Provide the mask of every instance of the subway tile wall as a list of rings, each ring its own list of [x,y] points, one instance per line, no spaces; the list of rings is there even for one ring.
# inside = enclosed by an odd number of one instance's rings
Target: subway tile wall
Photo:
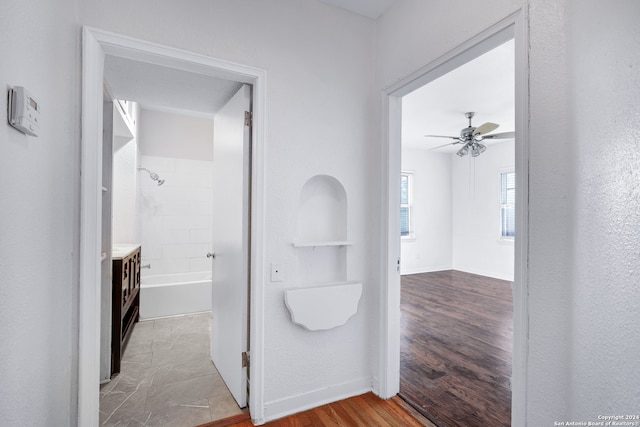
[[[148,156],[142,155],[140,165],[156,173],[166,182],[161,186],[147,177],[141,176],[141,208],[140,223],[143,264],[151,264],[151,268],[142,270],[142,276],[207,271],[211,269],[210,259],[206,258],[207,252],[211,251],[211,233],[213,204],[212,197],[212,182],[213,162],[183,159]]]

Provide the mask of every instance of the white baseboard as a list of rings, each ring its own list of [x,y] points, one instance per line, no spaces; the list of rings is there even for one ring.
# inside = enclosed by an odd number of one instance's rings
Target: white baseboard
[[[470,268],[463,266],[458,266],[453,269],[459,271],[468,273],[493,278],[513,282],[514,279],[512,275],[505,274],[504,272],[500,272],[481,269],[475,268]]]
[[[440,266],[415,267],[409,268],[401,268],[401,275],[415,274],[433,272],[453,269],[452,265],[442,265]]]
[[[265,421],[270,421],[320,406],[326,404],[351,397],[359,395],[372,391],[372,377],[366,377],[348,382],[318,389],[309,392],[271,401],[265,403],[264,407]]]
[[[401,275],[406,275],[441,271],[448,270],[454,270],[483,276],[508,281],[513,281],[513,277],[503,272],[499,272],[479,269],[477,268],[470,268],[463,266],[431,266],[429,267],[417,267],[406,269],[401,269]]]
[[[380,390],[380,383],[378,377],[374,376],[373,378],[372,376],[372,392],[378,396],[380,396],[381,395]]]

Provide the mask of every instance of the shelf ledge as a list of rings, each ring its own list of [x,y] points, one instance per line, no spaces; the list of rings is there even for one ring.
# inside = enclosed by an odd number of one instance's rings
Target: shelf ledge
[[[329,330],[344,325],[349,319],[355,315],[358,309],[358,304],[362,294],[362,282],[348,282],[343,284],[286,290],[284,294],[285,304],[291,314],[292,322],[301,326],[310,331]]]
[[[345,246],[350,246],[354,244],[353,242],[349,241],[319,241],[315,242],[311,241],[305,241],[301,242],[293,242],[293,246],[298,248],[309,247],[324,247]]]

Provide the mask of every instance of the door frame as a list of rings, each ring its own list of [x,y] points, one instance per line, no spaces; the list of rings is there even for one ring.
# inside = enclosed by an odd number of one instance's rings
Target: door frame
[[[512,425],[526,425],[527,414],[526,397],[528,354],[528,227],[529,133],[528,126],[529,108],[529,79],[527,9],[519,9],[513,13],[459,46],[383,90],[382,97],[383,132],[382,137],[383,160],[381,169],[383,210],[382,215],[383,250],[380,275],[382,282],[380,299],[381,303],[378,382],[378,394],[384,398],[389,398],[399,393],[400,375],[400,263],[399,210],[400,192],[399,179],[401,171],[401,142],[402,96],[407,94],[495,47],[502,42],[513,39],[515,44],[515,131],[518,136],[515,142],[515,168],[518,178],[516,184],[516,229],[514,265],[513,302],[512,407]]]
[[[251,302],[249,310],[249,330],[251,354],[249,394],[249,403],[252,419],[259,424],[264,422],[264,321],[263,296],[262,287],[264,272],[258,267],[264,265],[264,187],[266,80],[266,70],[234,63],[187,51],[129,37],[86,26],[82,30],[82,118],[80,200],[79,308],[78,319],[79,326],[78,371],[78,425],[97,427],[99,422],[100,297],[101,236],[100,232],[102,187],[102,107],[105,54],[235,81],[252,85],[253,124],[251,137],[252,141],[251,212],[250,273],[249,298]]]

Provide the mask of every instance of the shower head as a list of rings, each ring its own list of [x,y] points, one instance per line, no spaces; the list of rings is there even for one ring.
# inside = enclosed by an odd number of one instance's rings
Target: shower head
[[[142,167],[138,167],[137,169],[139,170],[143,170],[147,172],[152,180],[156,181],[158,186],[164,184],[165,180],[160,178],[158,174],[147,169]]]

